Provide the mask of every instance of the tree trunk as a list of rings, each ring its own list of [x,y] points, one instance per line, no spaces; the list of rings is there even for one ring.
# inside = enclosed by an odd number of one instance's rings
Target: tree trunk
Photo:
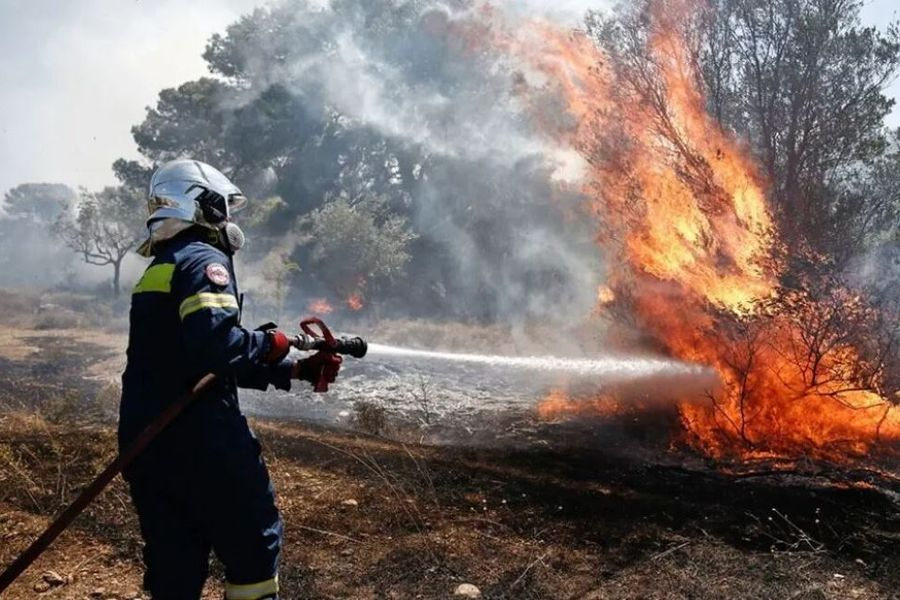
[[[120,295],[120,275],[122,258],[112,263],[114,268],[113,285],[113,294],[114,298],[118,299]]]

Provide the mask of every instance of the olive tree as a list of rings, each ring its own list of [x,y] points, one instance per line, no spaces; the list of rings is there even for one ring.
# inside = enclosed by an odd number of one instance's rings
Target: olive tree
[[[121,266],[125,257],[137,244],[143,232],[143,197],[134,190],[122,186],[106,188],[96,193],[82,192],[73,210],[60,216],[52,227],[54,233],[70,248],[79,254],[85,263],[97,266],[111,266],[113,270],[112,288],[114,296],[119,297]]]

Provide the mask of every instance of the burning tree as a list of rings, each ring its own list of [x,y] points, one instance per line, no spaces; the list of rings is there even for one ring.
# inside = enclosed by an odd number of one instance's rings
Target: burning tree
[[[867,185],[869,176],[887,154],[890,140],[883,122],[895,103],[882,92],[900,69],[900,30],[897,23],[888,24],[884,32],[860,26],[861,0],[714,0],[695,6],[691,13],[695,18],[690,42],[709,109],[720,124],[748,139],[770,186],[770,205],[779,225],[781,241],[794,251],[810,248],[842,263],[865,248],[875,235],[894,224],[884,206],[885,195]]]
[[[631,313],[633,321],[660,350],[683,359],[711,365],[719,372],[722,388],[708,393],[706,401],[681,397],[680,412],[687,442],[713,456],[791,456],[803,454],[839,459],[900,441],[900,410],[893,407],[897,400],[897,314],[838,277],[840,258],[821,252],[823,231],[834,227],[836,188],[824,188],[831,175],[876,152],[879,131],[869,120],[873,110],[879,122],[889,104],[879,95],[886,74],[896,68],[900,47],[870,31],[853,31],[856,2],[764,3],[731,1],[711,4],[711,10],[733,9],[738,28],[765,27],[756,20],[767,16],[788,29],[785,51],[808,70],[817,66],[796,56],[812,31],[829,32],[857,51],[829,55],[822,72],[799,74],[817,81],[812,94],[822,90],[822,80],[845,82],[802,114],[813,131],[788,149],[761,142],[762,169],[752,150],[728,131],[725,105],[736,91],[721,80],[711,115],[705,90],[702,49],[723,24],[690,0],[647,0],[609,19],[593,16],[590,31],[594,41],[536,26],[542,46],[528,54],[563,98],[573,119],[551,132],[590,157],[592,173],[584,189],[603,229],[602,241],[613,261],[607,305]],[[847,114],[862,111],[854,138],[844,124],[823,130],[835,107],[846,101]],[[752,74],[753,57],[730,55],[730,77]],[[786,95],[777,76],[757,83],[761,92]],[[796,160],[803,166],[803,190],[788,186],[783,178],[798,174]],[[805,144],[833,144],[828,148],[783,157]],[[758,106],[751,129],[768,118],[767,106]],[[779,7],[802,13],[778,15]],[[739,48],[753,35],[732,41]],[[810,215],[815,209],[824,212],[822,220]],[[848,220],[847,226],[875,220]],[[856,68],[857,78],[841,79]],[[844,157],[842,147],[857,148]]]
[[[683,414],[692,427],[706,435],[704,442],[727,454],[733,447],[732,440],[739,440],[745,452],[790,454],[798,448],[816,449],[829,456],[864,454],[885,435],[888,442],[896,437],[896,406],[900,401],[897,374],[900,333],[895,325],[900,315],[888,306],[877,305],[829,276],[800,289],[779,289],[773,297],[758,304],[750,314],[736,316],[723,310],[717,314],[709,334],[719,347],[719,370],[727,384],[725,392],[707,394],[713,414],[701,407],[683,407]]]
[[[135,247],[143,232],[143,195],[133,190],[122,186],[106,188],[98,193],[83,193],[74,211],[74,215],[65,212],[53,225],[52,230],[70,248],[79,254],[87,264],[98,266],[113,266],[112,288],[114,296],[119,297],[121,267],[125,256]]]

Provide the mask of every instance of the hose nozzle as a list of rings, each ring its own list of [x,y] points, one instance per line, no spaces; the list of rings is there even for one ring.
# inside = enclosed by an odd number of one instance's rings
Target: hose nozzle
[[[319,318],[308,318],[300,323],[302,333],[292,339],[292,345],[300,350],[309,351],[323,351],[360,358],[366,356],[368,348],[366,341],[360,337],[347,337],[335,338],[327,326]],[[319,332],[313,329],[313,325],[318,326]]]
[[[362,358],[366,356],[368,348],[367,343],[362,337],[345,337],[328,339],[323,337],[301,333],[293,338],[291,342],[294,347],[300,350],[307,351],[325,351],[343,355],[347,355],[356,358]]]

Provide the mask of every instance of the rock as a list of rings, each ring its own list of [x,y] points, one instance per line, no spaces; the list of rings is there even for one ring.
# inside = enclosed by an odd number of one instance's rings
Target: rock
[[[43,593],[49,591],[53,586],[45,581],[40,581],[33,586],[33,590],[38,593]]]
[[[90,597],[95,598],[103,598],[106,594],[106,589],[101,587],[97,588],[91,592],[90,593]]]
[[[353,499],[346,499],[341,502],[342,505],[348,507],[358,507],[359,504],[357,500]]]
[[[482,597],[481,591],[475,586],[467,583],[463,583],[458,586],[454,592],[454,596],[459,596],[467,598],[477,599]]]
[[[66,584],[69,581],[54,571],[50,570],[42,574],[43,581],[50,585],[54,587]]]

